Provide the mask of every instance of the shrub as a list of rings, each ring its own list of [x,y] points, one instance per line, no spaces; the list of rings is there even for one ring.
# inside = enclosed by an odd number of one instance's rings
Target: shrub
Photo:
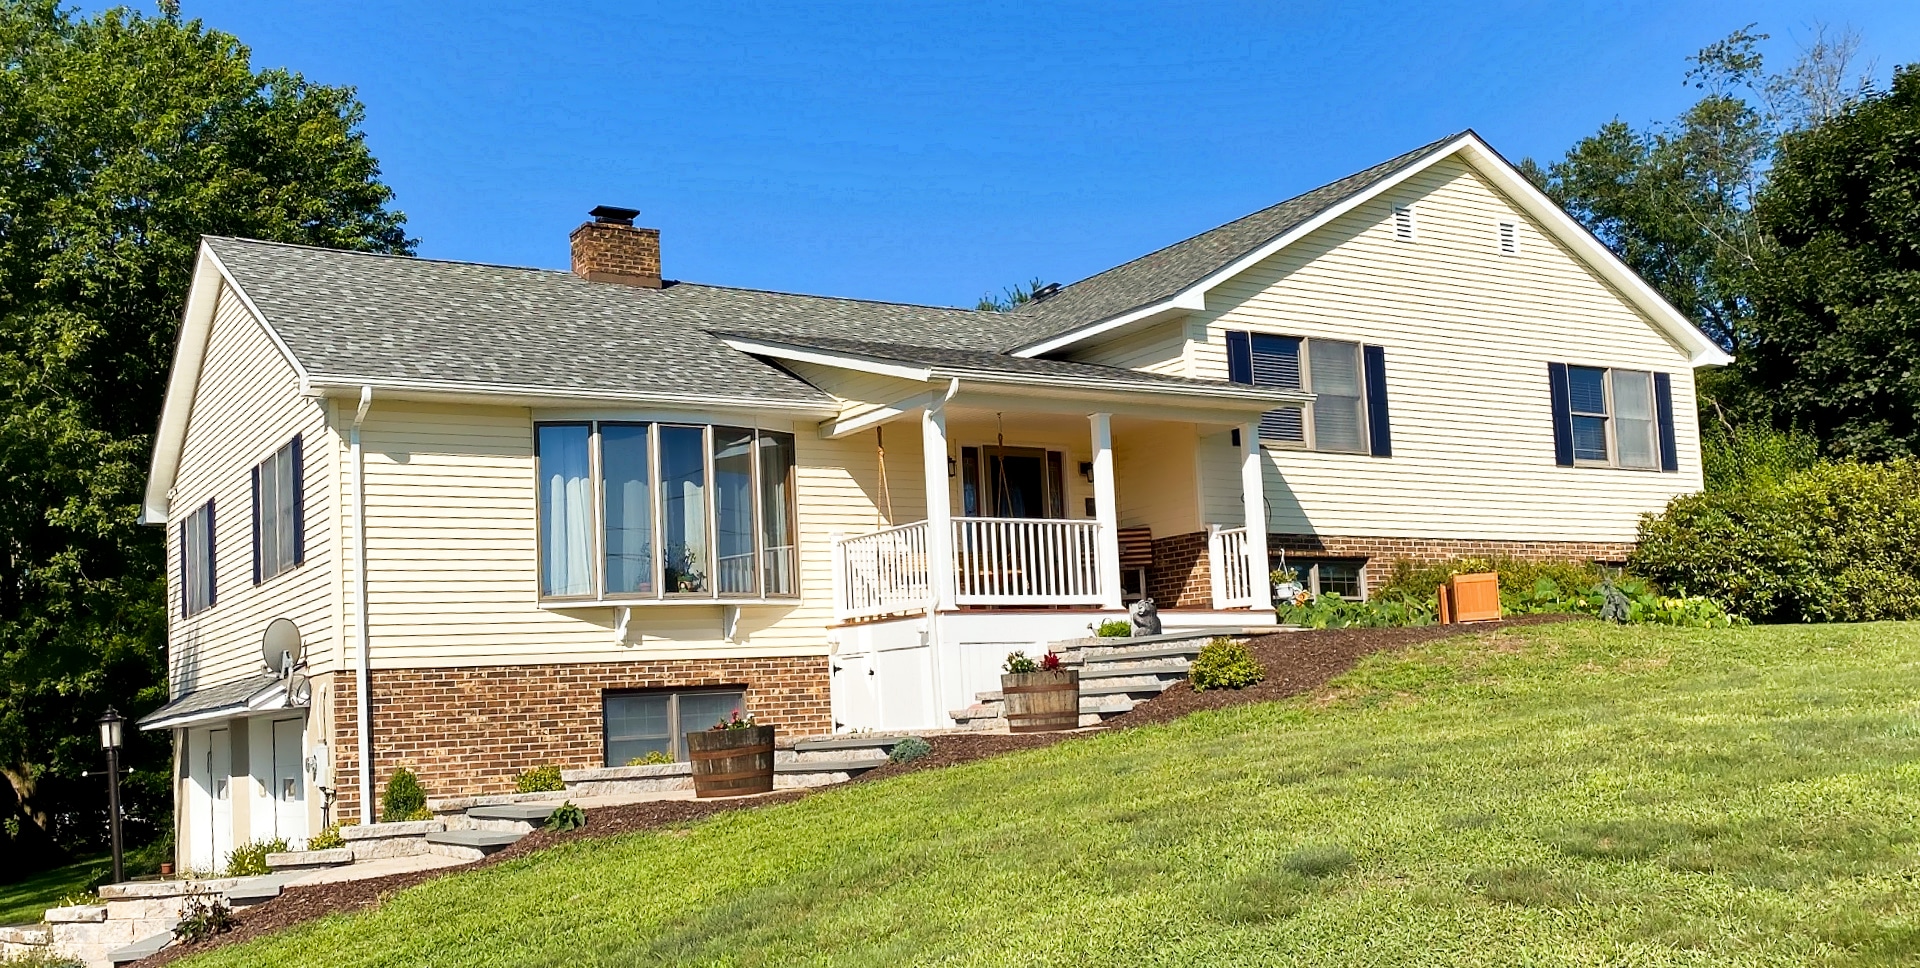
[[[1503,607],[1511,611],[1527,611],[1509,605],[1509,601],[1520,602],[1532,596],[1542,580],[1550,581],[1556,589],[1585,589],[1596,585],[1606,577],[1604,569],[1590,562],[1564,561],[1529,561],[1505,557],[1465,558],[1435,563],[1395,562],[1388,579],[1373,595],[1373,600],[1435,603],[1438,588],[1455,574],[1494,572],[1498,573]]]
[[[1010,674],[1024,674],[1039,671],[1039,664],[1022,651],[1016,651],[1008,654],[1003,666],[1005,673]]]
[[[383,794],[381,822],[396,822],[419,819],[431,819],[431,815],[426,806],[426,794],[417,777],[409,768],[401,767],[393,773]]]
[[[208,940],[218,934],[232,930],[236,922],[224,897],[195,894],[188,898],[181,916],[174,929],[174,937],[182,942],[190,944]]]
[[[1401,627],[1433,624],[1438,618],[1434,600],[1375,598],[1363,601],[1347,601],[1336,595],[1322,595],[1308,599],[1303,603],[1284,603],[1276,609],[1278,620],[1284,624],[1317,629],[1353,627]]]
[[[0,965],[4,968],[86,968],[85,963],[75,959],[45,951],[30,951],[9,956],[0,956]]]
[[[231,877],[267,875],[272,872],[265,861],[268,854],[285,852],[290,848],[286,837],[262,841],[248,841],[235,846],[229,855],[224,875]]]
[[[670,764],[675,762],[674,758],[664,751],[658,750],[648,751],[645,756],[632,758],[625,765],[630,766],[641,766]]]
[[[543,825],[544,830],[556,832],[562,832],[580,828],[586,826],[586,815],[584,810],[570,801],[564,802],[553,810]]]
[[[1129,621],[1122,619],[1111,619],[1101,622],[1095,632],[1096,637],[1130,637],[1132,632],[1132,626]]]
[[[1226,638],[1215,638],[1206,645],[1193,662],[1189,671],[1189,682],[1195,691],[1211,689],[1241,689],[1255,684],[1265,679],[1265,672],[1244,642]]]
[[[1811,469],[1820,463],[1818,440],[1810,435],[1793,431],[1781,431],[1762,426],[1746,426],[1731,430],[1718,423],[1710,423],[1702,428],[1701,455],[1705,490],[1712,493],[1781,484],[1799,472]]]
[[[933,747],[925,740],[916,736],[908,736],[893,746],[888,756],[889,762],[899,764],[909,763],[931,753]]]
[[[327,850],[345,847],[345,841],[340,831],[342,827],[348,825],[343,822],[338,822],[329,826],[309,840],[307,846],[307,850]]]
[[[555,764],[533,768],[518,774],[515,779],[517,793],[526,793],[564,791],[565,785],[561,775],[561,768]]]
[[[1680,596],[1705,596],[1754,621],[1867,621],[1920,618],[1920,462],[1908,459],[1881,465],[1829,464],[1799,472],[1776,484],[1683,496],[1673,500],[1661,515],[1644,517],[1630,567],[1635,573]]]

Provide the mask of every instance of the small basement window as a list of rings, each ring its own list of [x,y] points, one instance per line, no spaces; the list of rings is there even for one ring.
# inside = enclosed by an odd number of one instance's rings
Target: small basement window
[[[676,761],[688,760],[684,736],[687,732],[703,730],[730,719],[737,712],[743,717],[747,715],[744,690],[738,687],[692,691],[643,691],[606,693],[603,698],[605,764],[610,767],[624,766],[659,752]]]
[[[1360,560],[1289,560],[1285,566],[1305,589],[1314,595],[1335,595],[1348,600],[1357,601],[1365,599],[1364,561]]]

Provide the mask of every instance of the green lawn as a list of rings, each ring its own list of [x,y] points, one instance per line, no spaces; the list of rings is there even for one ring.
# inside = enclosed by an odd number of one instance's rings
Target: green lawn
[[[0,884],[0,925],[38,923],[47,908],[58,906],[63,896],[83,891],[94,873],[110,866],[110,857],[104,855],[80,860],[70,864],[38,873],[20,881]]]
[[[1695,632],[1576,624],[1454,639],[1366,663],[1319,698],[1229,710],[969,765],[854,786],[776,808],[728,814],[684,829],[572,844],[407,890],[373,913],[336,917],[192,961],[190,965],[543,965],[1131,966],[1149,965],[1822,965],[1908,963],[1920,958],[1920,873],[1913,826],[1920,807],[1920,624]]]

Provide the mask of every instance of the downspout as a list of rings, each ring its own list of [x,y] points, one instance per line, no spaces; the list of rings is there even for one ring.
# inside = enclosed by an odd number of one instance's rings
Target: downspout
[[[373,781],[371,737],[370,667],[366,526],[363,455],[361,429],[372,402],[372,386],[362,385],[358,406],[349,434],[350,456],[353,472],[352,507],[353,514],[355,569],[355,603],[358,627],[358,686],[356,691],[357,709],[358,780],[360,800],[360,823],[372,823]]]

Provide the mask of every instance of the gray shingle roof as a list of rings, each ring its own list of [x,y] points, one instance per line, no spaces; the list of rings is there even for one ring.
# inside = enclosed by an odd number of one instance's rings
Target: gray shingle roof
[[[1269,388],[1246,387],[1222,381],[1188,378],[1090,363],[1037,358],[1021,358],[984,350],[963,350],[895,344],[824,336],[793,337],[737,330],[724,335],[888,363],[929,368],[935,378],[956,377],[1081,387],[1089,389],[1129,389],[1150,392],[1188,393],[1269,402],[1281,395]]]
[[[243,709],[253,695],[281,681],[277,676],[261,674],[242,679],[198,689],[185,693],[138,720],[138,724],[145,729],[149,723],[157,723],[196,714],[210,714],[222,711]]]
[[[1019,329],[1003,348],[1011,351],[1168,298],[1326,211],[1421,161],[1466,131],[1436,141],[1389,160],[1065,287],[1052,297],[1023,305],[1011,315],[1022,321]]]

